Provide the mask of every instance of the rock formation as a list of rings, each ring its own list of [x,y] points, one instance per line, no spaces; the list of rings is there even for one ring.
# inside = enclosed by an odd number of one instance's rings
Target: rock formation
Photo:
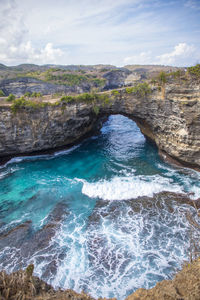
[[[6,103],[0,105],[0,157],[12,155],[16,155],[52,149],[63,146],[69,146],[77,142],[86,135],[91,133],[98,126],[102,119],[112,114],[122,114],[136,121],[143,134],[154,141],[163,155],[167,155],[188,166],[200,169],[200,88],[199,84],[190,82],[186,84],[172,83],[165,86],[163,95],[163,88],[153,87],[151,94],[144,96],[133,93],[126,89],[106,92],[109,96],[109,101],[105,102],[98,101],[94,102],[88,102],[84,101],[72,102],[66,104],[60,103],[54,105],[50,104],[43,107],[33,108],[31,107],[19,108],[17,112],[12,112],[10,104]]]
[[[134,293],[127,297],[126,300],[182,300],[180,299],[189,300],[199,300],[200,294],[200,258],[191,264],[186,264],[180,272],[176,274],[173,280],[164,280],[156,285],[155,287],[149,290],[139,289]]]
[[[0,272],[0,295],[1,299],[14,299],[37,300],[41,299],[46,300],[70,300],[95,300],[93,298],[83,292],[79,294],[71,290],[59,290],[55,291],[52,287],[36,277],[31,275],[35,266],[29,265],[25,271],[18,271],[9,275],[4,272]],[[126,300],[182,300],[180,299],[189,300],[199,300],[200,290],[200,259],[198,259],[190,264],[186,264],[180,272],[176,274],[175,278],[172,280],[165,280],[159,283],[153,288],[149,290],[139,289],[135,292],[126,298]]]

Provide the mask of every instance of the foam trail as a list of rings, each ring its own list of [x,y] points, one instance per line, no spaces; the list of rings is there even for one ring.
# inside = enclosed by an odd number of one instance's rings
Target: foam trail
[[[4,165],[0,166],[0,169],[4,168],[11,164],[18,163],[25,161],[34,161],[46,159],[47,160],[51,159],[55,157],[66,155],[72,152],[76,149],[80,147],[81,144],[77,145],[76,145],[66,150],[64,150],[58,151],[52,154],[45,154],[29,156],[21,156],[12,158],[7,162]]]
[[[153,176],[143,176],[121,177],[113,177],[110,181],[106,180],[101,180],[97,182],[93,182],[91,183],[83,180],[79,180],[83,182],[82,193],[92,198],[100,198],[106,200],[124,200],[133,199],[142,196],[153,196],[153,194],[158,193],[163,191],[167,191],[180,193],[184,192],[179,185],[174,183],[172,179],[159,176],[158,174]]]

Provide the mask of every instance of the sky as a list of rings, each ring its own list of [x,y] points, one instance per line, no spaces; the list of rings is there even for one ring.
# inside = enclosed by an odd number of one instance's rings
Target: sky
[[[74,64],[79,65],[110,64],[118,66],[123,66],[133,64],[156,64],[178,66],[189,66],[200,62],[200,0],[0,0],[0,63],[8,65],[15,65],[24,63],[45,64],[60,64],[67,65]]]

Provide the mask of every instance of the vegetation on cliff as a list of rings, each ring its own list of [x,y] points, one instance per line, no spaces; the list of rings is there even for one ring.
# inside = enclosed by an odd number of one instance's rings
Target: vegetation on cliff
[[[3,91],[1,89],[0,91],[0,97],[4,97],[5,95]]]
[[[151,79],[151,83],[155,85],[157,85],[164,86],[166,83],[171,82],[177,82],[183,84],[183,83],[195,80],[199,80],[200,76],[200,64],[195,64],[197,65],[189,67],[186,69],[179,69],[175,71],[169,72],[162,71],[156,76]]]
[[[99,94],[95,93],[82,93],[84,94],[75,95],[67,96],[69,95],[63,96],[58,101],[54,102],[48,102],[50,101],[45,102],[41,99],[35,99],[38,98],[37,93],[33,98],[33,95],[31,95],[32,98],[27,97],[23,96],[19,98],[15,99],[15,95],[10,95],[7,99],[8,102],[11,102],[11,109],[13,113],[15,113],[20,109],[25,108],[29,108],[36,109],[48,106],[54,106],[61,105],[64,110],[68,103],[90,103],[93,105],[93,109],[96,114],[100,113],[99,112],[99,107],[96,106],[99,105],[103,105],[101,106],[109,105],[111,104],[112,98],[106,93]]]
[[[130,66],[119,68],[110,65],[82,66],[62,66],[50,65],[40,66],[27,64],[14,67],[4,67],[0,69],[0,87],[4,92],[7,97],[11,93],[19,97],[27,92],[31,94],[34,92],[39,92],[45,95],[54,94],[58,92],[65,93],[78,93],[91,92],[94,87],[99,91],[101,91],[126,86],[133,85],[144,80],[148,80],[157,75],[162,70],[167,73],[179,70],[180,69],[175,67],[155,66]]]
[[[52,105],[52,104],[45,102],[28,100],[23,97],[16,99],[12,102],[11,109],[13,113],[15,113],[21,108],[31,108],[35,109],[47,106],[48,105]]]
[[[9,94],[9,95],[6,99],[6,101],[11,102],[15,100],[15,96],[13,94]]]
[[[107,93],[102,94],[92,93],[83,93],[83,94],[72,96],[65,96],[61,97],[60,101],[63,103],[78,102],[84,102],[89,103],[99,101],[103,103],[108,103],[109,101],[109,97]]]
[[[71,290],[55,290],[49,285],[37,277],[33,276],[32,275],[34,267],[33,265],[29,265],[26,270],[22,271],[22,270],[15,272],[11,274],[6,274],[4,271],[0,272],[0,299],[11,300],[49,300],[53,299],[58,300],[95,300],[93,298],[83,292],[79,294]]]
[[[190,74],[198,78],[200,78],[200,64],[196,64],[195,66],[190,67],[189,66],[187,70],[189,74]]]
[[[133,94],[138,95],[138,96],[143,98],[144,97],[148,95],[152,92],[151,88],[147,82],[143,82],[145,83],[140,83],[132,87],[127,87],[125,90],[127,94]]]
[[[79,294],[71,290],[55,290],[49,285],[37,277],[32,276],[33,270],[33,265],[29,265],[25,271],[20,270],[11,274],[7,274],[4,271],[0,272],[0,293],[1,299],[14,300],[53,300],[51,299],[60,300],[93,300],[95,299],[83,292]],[[148,290],[141,288],[126,298],[126,300],[178,300],[182,299],[187,300],[199,300],[200,290],[200,259],[197,259],[190,264],[186,264],[181,271],[177,273],[173,280],[164,280],[159,283],[152,289]]]

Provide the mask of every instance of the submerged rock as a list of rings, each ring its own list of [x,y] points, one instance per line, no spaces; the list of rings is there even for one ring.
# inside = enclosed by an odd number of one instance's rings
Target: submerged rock
[[[88,257],[92,267],[93,276],[98,283],[104,282],[105,286],[113,286],[113,290],[120,280],[122,286],[128,286],[129,293],[141,286],[154,286],[157,282],[169,277],[175,272],[180,264],[180,257],[183,257],[183,247],[188,247],[188,241],[190,237],[190,225],[197,226],[195,230],[200,228],[199,222],[196,218],[196,209],[190,205],[194,203],[187,195],[168,192],[161,192],[151,197],[143,196],[136,199],[120,201],[108,201],[98,200],[88,222],[88,229],[87,244],[89,256]],[[127,285],[124,281],[128,281],[132,282]]]
[[[31,221],[28,221],[24,223],[17,226],[6,232],[1,234],[0,239],[0,251],[4,250],[2,249],[4,248],[10,246],[8,247],[13,247],[20,248],[23,244],[24,240],[26,240],[29,235],[31,231]]]
[[[3,267],[8,267],[12,270],[16,270],[26,266],[28,260],[33,258],[37,252],[37,261],[45,260],[45,256],[50,248],[52,248],[51,241],[54,236],[59,229],[62,221],[66,216],[68,214],[66,204],[62,203],[58,203],[49,215],[46,224],[40,229],[36,231],[32,227],[32,222],[28,221],[15,227],[8,231],[2,234],[0,238],[0,249],[2,254],[0,257],[0,262]],[[53,253],[50,257],[50,261],[46,263],[47,271],[44,267],[44,274],[46,271],[47,274],[56,272],[55,267],[56,266],[55,262],[57,255],[54,250]]]

